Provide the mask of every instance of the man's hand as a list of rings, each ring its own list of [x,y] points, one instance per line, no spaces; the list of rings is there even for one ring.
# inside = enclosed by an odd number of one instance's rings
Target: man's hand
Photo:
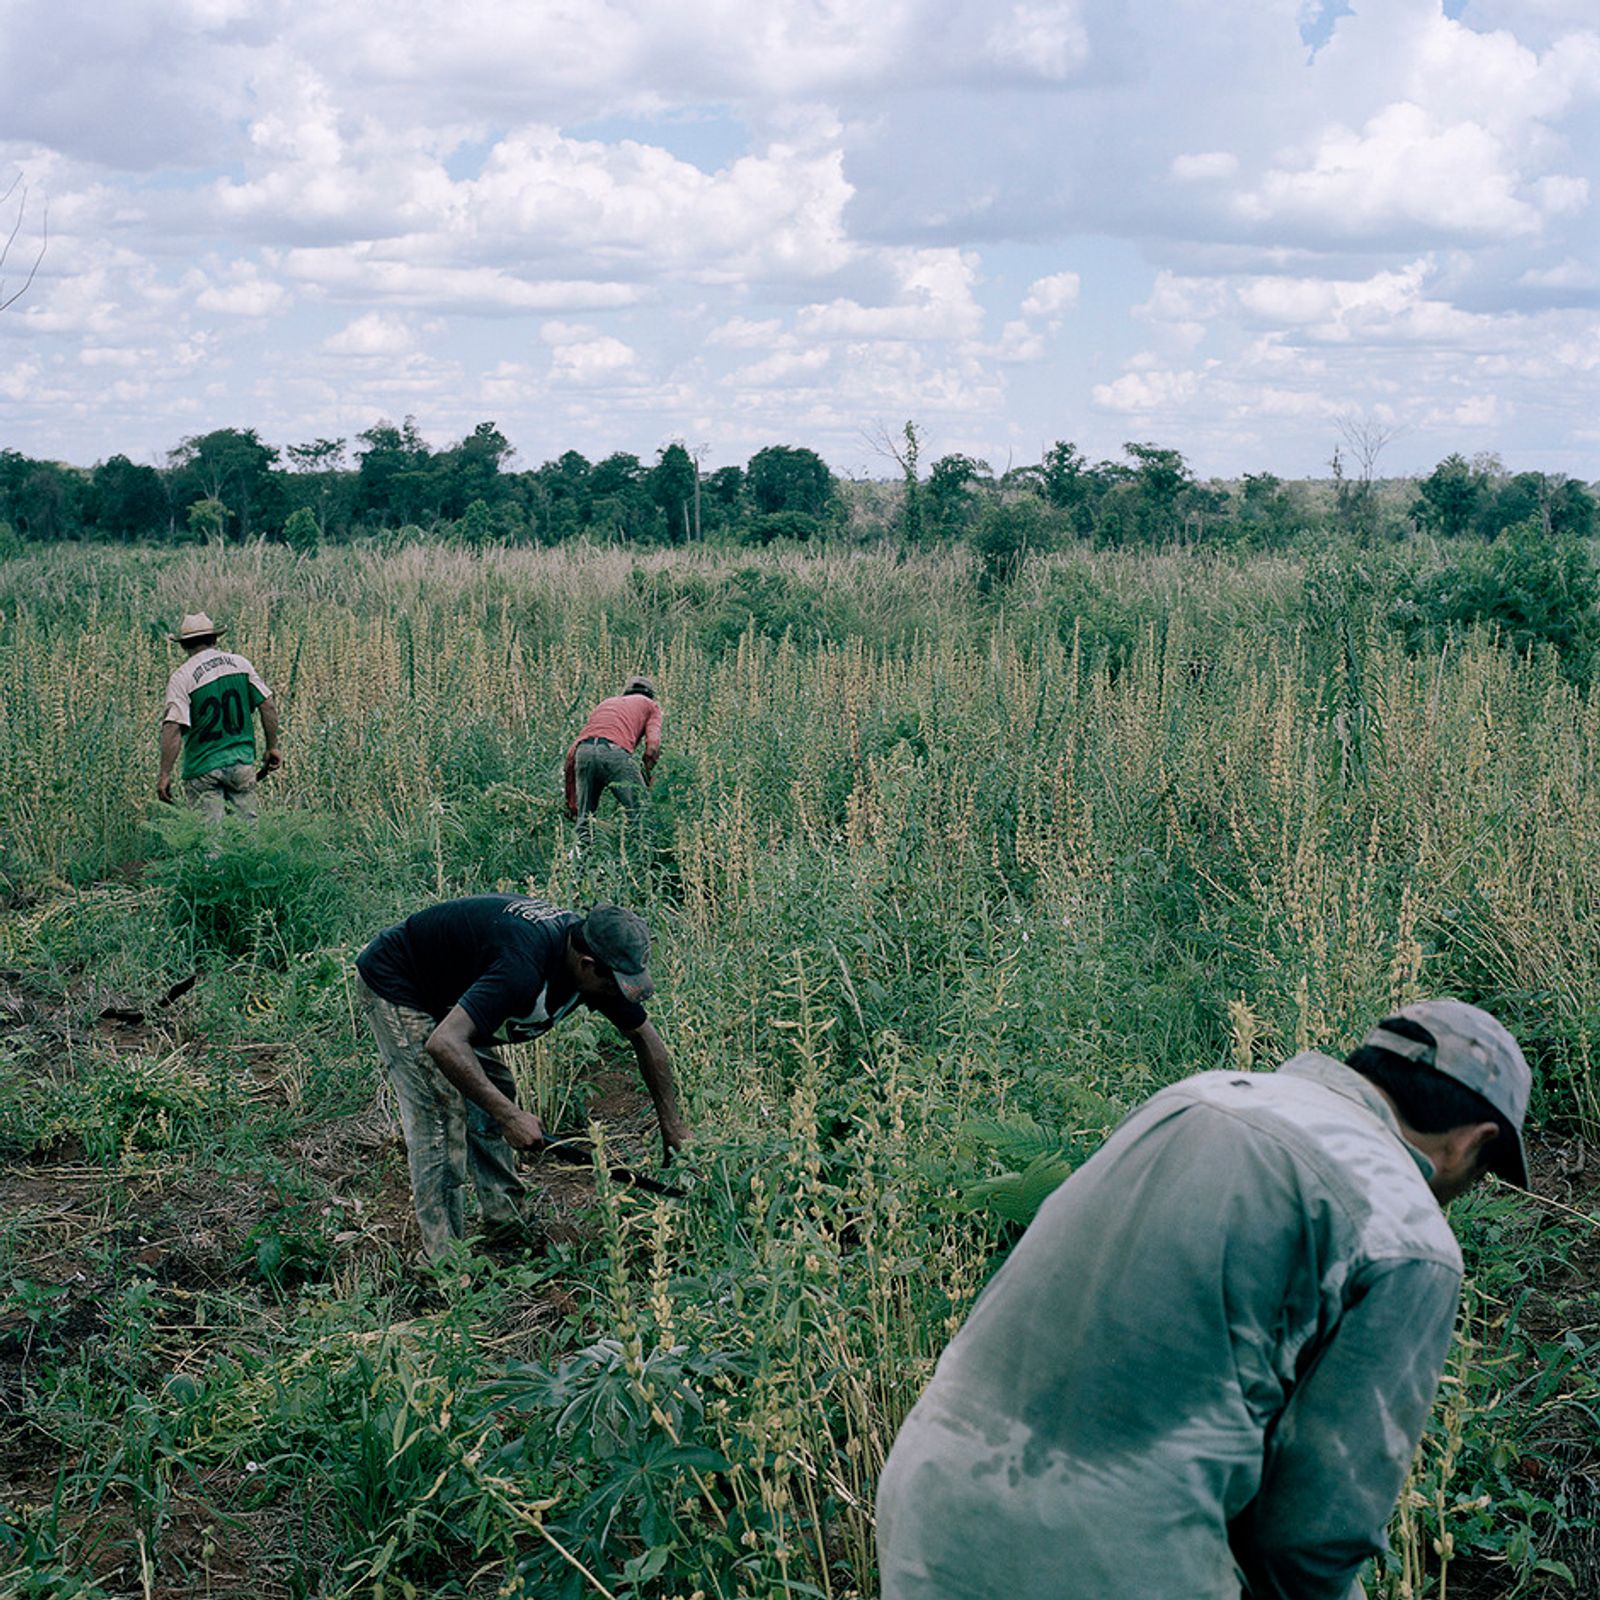
[[[686,1123],[678,1122],[670,1126],[663,1125],[661,1129],[663,1145],[663,1165],[670,1164],[674,1156],[680,1153],[693,1139],[693,1131]]]
[[[269,747],[265,753],[262,768],[263,773],[278,771],[282,764],[281,752],[275,747]]]
[[[163,774],[158,777],[156,788],[157,797],[162,803],[175,804],[172,793],[172,782],[170,774]]]
[[[543,1146],[545,1137],[541,1121],[537,1115],[520,1108],[513,1108],[513,1112],[501,1122],[501,1130],[506,1142],[515,1149],[523,1151],[536,1151]]]

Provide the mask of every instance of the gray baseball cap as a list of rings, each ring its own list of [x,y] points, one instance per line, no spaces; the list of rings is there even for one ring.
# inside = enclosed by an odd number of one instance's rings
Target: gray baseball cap
[[[1477,1007],[1450,998],[1416,1002],[1381,1022],[1366,1035],[1362,1045],[1378,1048],[1437,1071],[1471,1089],[1503,1116],[1514,1134],[1510,1148],[1493,1147],[1489,1167],[1500,1176],[1521,1187],[1529,1187],[1526,1157],[1521,1131],[1531,1092],[1531,1071],[1515,1039],[1493,1016]],[[1433,1043],[1423,1043],[1389,1031],[1385,1023],[1398,1019],[1411,1021],[1430,1033]]]
[[[650,947],[649,931],[644,919],[633,911],[611,904],[600,904],[589,911],[582,925],[583,939],[592,954],[611,970],[620,991],[630,1001],[641,1002],[653,993],[653,984],[647,969]]]

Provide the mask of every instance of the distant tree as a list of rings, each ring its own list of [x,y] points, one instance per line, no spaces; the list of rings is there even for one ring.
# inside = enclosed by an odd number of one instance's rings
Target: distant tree
[[[1570,478],[1527,472],[1504,478],[1480,503],[1473,530],[1491,538],[1514,524],[1534,519],[1554,535],[1588,538],[1596,531],[1596,500],[1584,484]]]
[[[1341,443],[1336,446],[1330,463],[1335,483],[1335,514],[1341,528],[1369,544],[1378,534],[1378,509],[1375,481],[1377,463],[1384,449],[1401,432],[1398,428],[1369,417],[1351,414],[1338,420]]]
[[[126,455],[117,454],[95,467],[91,477],[92,521],[100,536],[125,540],[157,536],[170,524],[170,502],[162,477],[153,467],[134,463]]]
[[[588,523],[591,498],[589,484],[593,468],[580,452],[568,451],[555,461],[546,461],[534,472],[522,475],[521,501],[534,539],[541,544],[552,545],[577,536]]]
[[[740,535],[740,542],[749,545],[767,545],[779,540],[805,542],[820,536],[825,526],[820,519],[806,512],[792,511],[781,511],[752,517],[744,526]]]
[[[315,551],[321,540],[321,526],[315,512],[309,506],[301,506],[292,511],[286,519],[283,528],[284,542],[298,554],[305,555]]]
[[[733,510],[745,492],[746,478],[745,470],[733,464],[717,469],[704,478],[704,490],[707,498],[715,501],[726,509]]]
[[[1237,541],[1258,548],[1274,548],[1286,543],[1298,529],[1298,519],[1294,498],[1279,478],[1270,473],[1245,474],[1242,481],[1235,519]]]
[[[1175,537],[1185,523],[1181,497],[1193,480],[1181,452],[1145,443],[1128,442],[1122,447],[1135,464],[1136,524],[1141,539],[1147,543],[1161,543]]]
[[[465,509],[462,516],[456,521],[454,529],[455,537],[470,548],[483,549],[494,541],[495,533],[493,514],[487,501],[480,498],[472,501]]]
[[[492,507],[508,497],[510,489],[502,468],[514,452],[509,441],[492,422],[482,422],[456,446],[434,457],[433,469],[437,484],[438,507],[441,515],[459,517],[474,500]]]
[[[645,469],[637,456],[626,452],[615,452],[595,464],[587,479],[590,501],[589,526],[599,536],[632,542],[650,541],[657,536],[660,520],[658,511],[650,496]]]
[[[284,452],[293,468],[285,486],[287,500],[293,509],[314,509],[319,541],[328,537],[331,523],[337,521],[342,528],[347,516],[354,486],[346,469],[346,441],[342,438],[335,439],[319,438],[313,441],[286,447]]]
[[[238,537],[244,541],[257,531],[257,523],[269,514],[278,489],[272,469],[278,458],[277,450],[264,444],[253,429],[224,428],[183,440],[168,456],[179,503],[189,503],[198,497],[220,503],[237,526]]]
[[[989,463],[961,454],[951,454],[937,459],[931,468],[926,493],[935,532],[942,537],[955,538],[963,534],[976,512],[979,502],[971,486],[990,476]]]
[[[1452,453],[1436,466],[1432,473],[1418,485],[1419,493],[1411,508],[1411,515],[1420,527],[1446,538],[1460,537],[1471,529],[1490,490],[1487,475],[1471,466],[1460,453]]]
[[[670,543],[690,542],[695,536],[694,510],[699,484],[698,467],[683,443],[673,442],[659,451],[657,465],[649,472],[648,489],[653,502],[663,511]]]
[[[908,420],[904,425],[901,458],[903,484],[902,535],[908,545],[915,546],[923,541],[922,491],[919,472],[920,438],[914,422]]]
[[[745,474],[749,495],[755,510],[763,515],[783,511],[799,511],[823,519],[834,508],[835,488],[833,477],[826,464],[816,452],[804,447],[769,446],[763,449],[750,459]]]
[[[1040,466],[1040,482],[1046,499],[1051,506],[1063,510],[1071,510],[1083,500],[1087,491],[1085,476],[1087,461],[1075,444],[1057,440],[1045,454]]]
[[[1009,584],[1019,575],[1030,554],[1048,551],[1056,545],[1059,518],[1036,497],[1024,496],[1008,503],[998,502],[987,506],[977,519],[971,538],[972,546],[978,559],[978,587],[986,593]]]
[[[439,497],[431,450],[421,436],[414,417],[407,415],[399,426],[384,419],[357,436],[360,441],[355,508],[358,519],[379,526],[432,523],[438,516]]]
[[[186,519],[190,537],[202,542],[222,541],[225,537],[229,515],[228,508],[221,500],[211,497],[203,497],[188,505]]]
[[[12,524],[15,536],[33,542],[55,542],[83,537],[91,495],[90,477],[81,470],[53,462],[34,459],[15,451],[0,451],[0,517]]]

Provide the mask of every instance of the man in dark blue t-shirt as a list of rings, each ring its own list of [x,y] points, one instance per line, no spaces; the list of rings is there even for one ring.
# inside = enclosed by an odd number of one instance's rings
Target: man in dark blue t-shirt
[[[651,995],[648,928],[639,915],[614,905],[600,905],[585,914],[526,897],[498,894],[453,900],[432,906],[381,932],[357,957],[359,996],[396,1090],[406,1142],[414,1200],[426,1250],[434,1258],[464,1237],[463,1190],[470,1171],[487,1227],[496,1231],[520,1227],[523,1187],[517,1176],[515,1151],[538,1149],[545,1137],[538,1116],[516,1105],[513,1079],[493,1044],[537,1038],[580,1004],[604,1014],[631,1043],[655,1109],[667,1159],[687,1141],[690,1131],[677,1106],[668,1055],[641,1002]]]

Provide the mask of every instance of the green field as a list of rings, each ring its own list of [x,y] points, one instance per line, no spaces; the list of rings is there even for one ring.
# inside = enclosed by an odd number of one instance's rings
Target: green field
[[[1450,1375],[1370,1593],[1391,1597],[1600,1593],[1600,698],[1548,651],[1520,654],[1483,630],[1425,636],[1404,623],[1384,564],[1360,555],[1054,554],[984,594],[965,554],[450,549],[422,544],[391,550],[57,548],[0,563],[0,1575],[0,1596],[872,1596],[872,1488],[899,1419],[1038,1196],[1153,1087],[1219,1064],[1267,1068],[1306,1043],[1342,1051],[1395,1002],[1448,992],[1495,1010],[1535,1065],[1534,1200],[1491,1185],[1453,1208],[1471,1277]],[[656,930],[657,1021],[699,1136],[666,1198],[547,1160],[528,1171],[557,1239],[547,1254],[419,1267],[402,1151],[374,1049],[351,1008],[351,957],[379,927],[435,898],[499,887],[638,906]],[[154,799],[157,727],[176,617],[201,606],[257,665],[283,704],[285,768],[264,786],[262,828],[211,853]],[[659,683],[667,731],[647,834],[607,827],[579,854],[560,804],[560,759],[589,705],[641,669]],[[511,1052],[528,1100],[559,1130],[600,1122],[610,1162],[663,1177],[628,1049],[592,1020]]]

